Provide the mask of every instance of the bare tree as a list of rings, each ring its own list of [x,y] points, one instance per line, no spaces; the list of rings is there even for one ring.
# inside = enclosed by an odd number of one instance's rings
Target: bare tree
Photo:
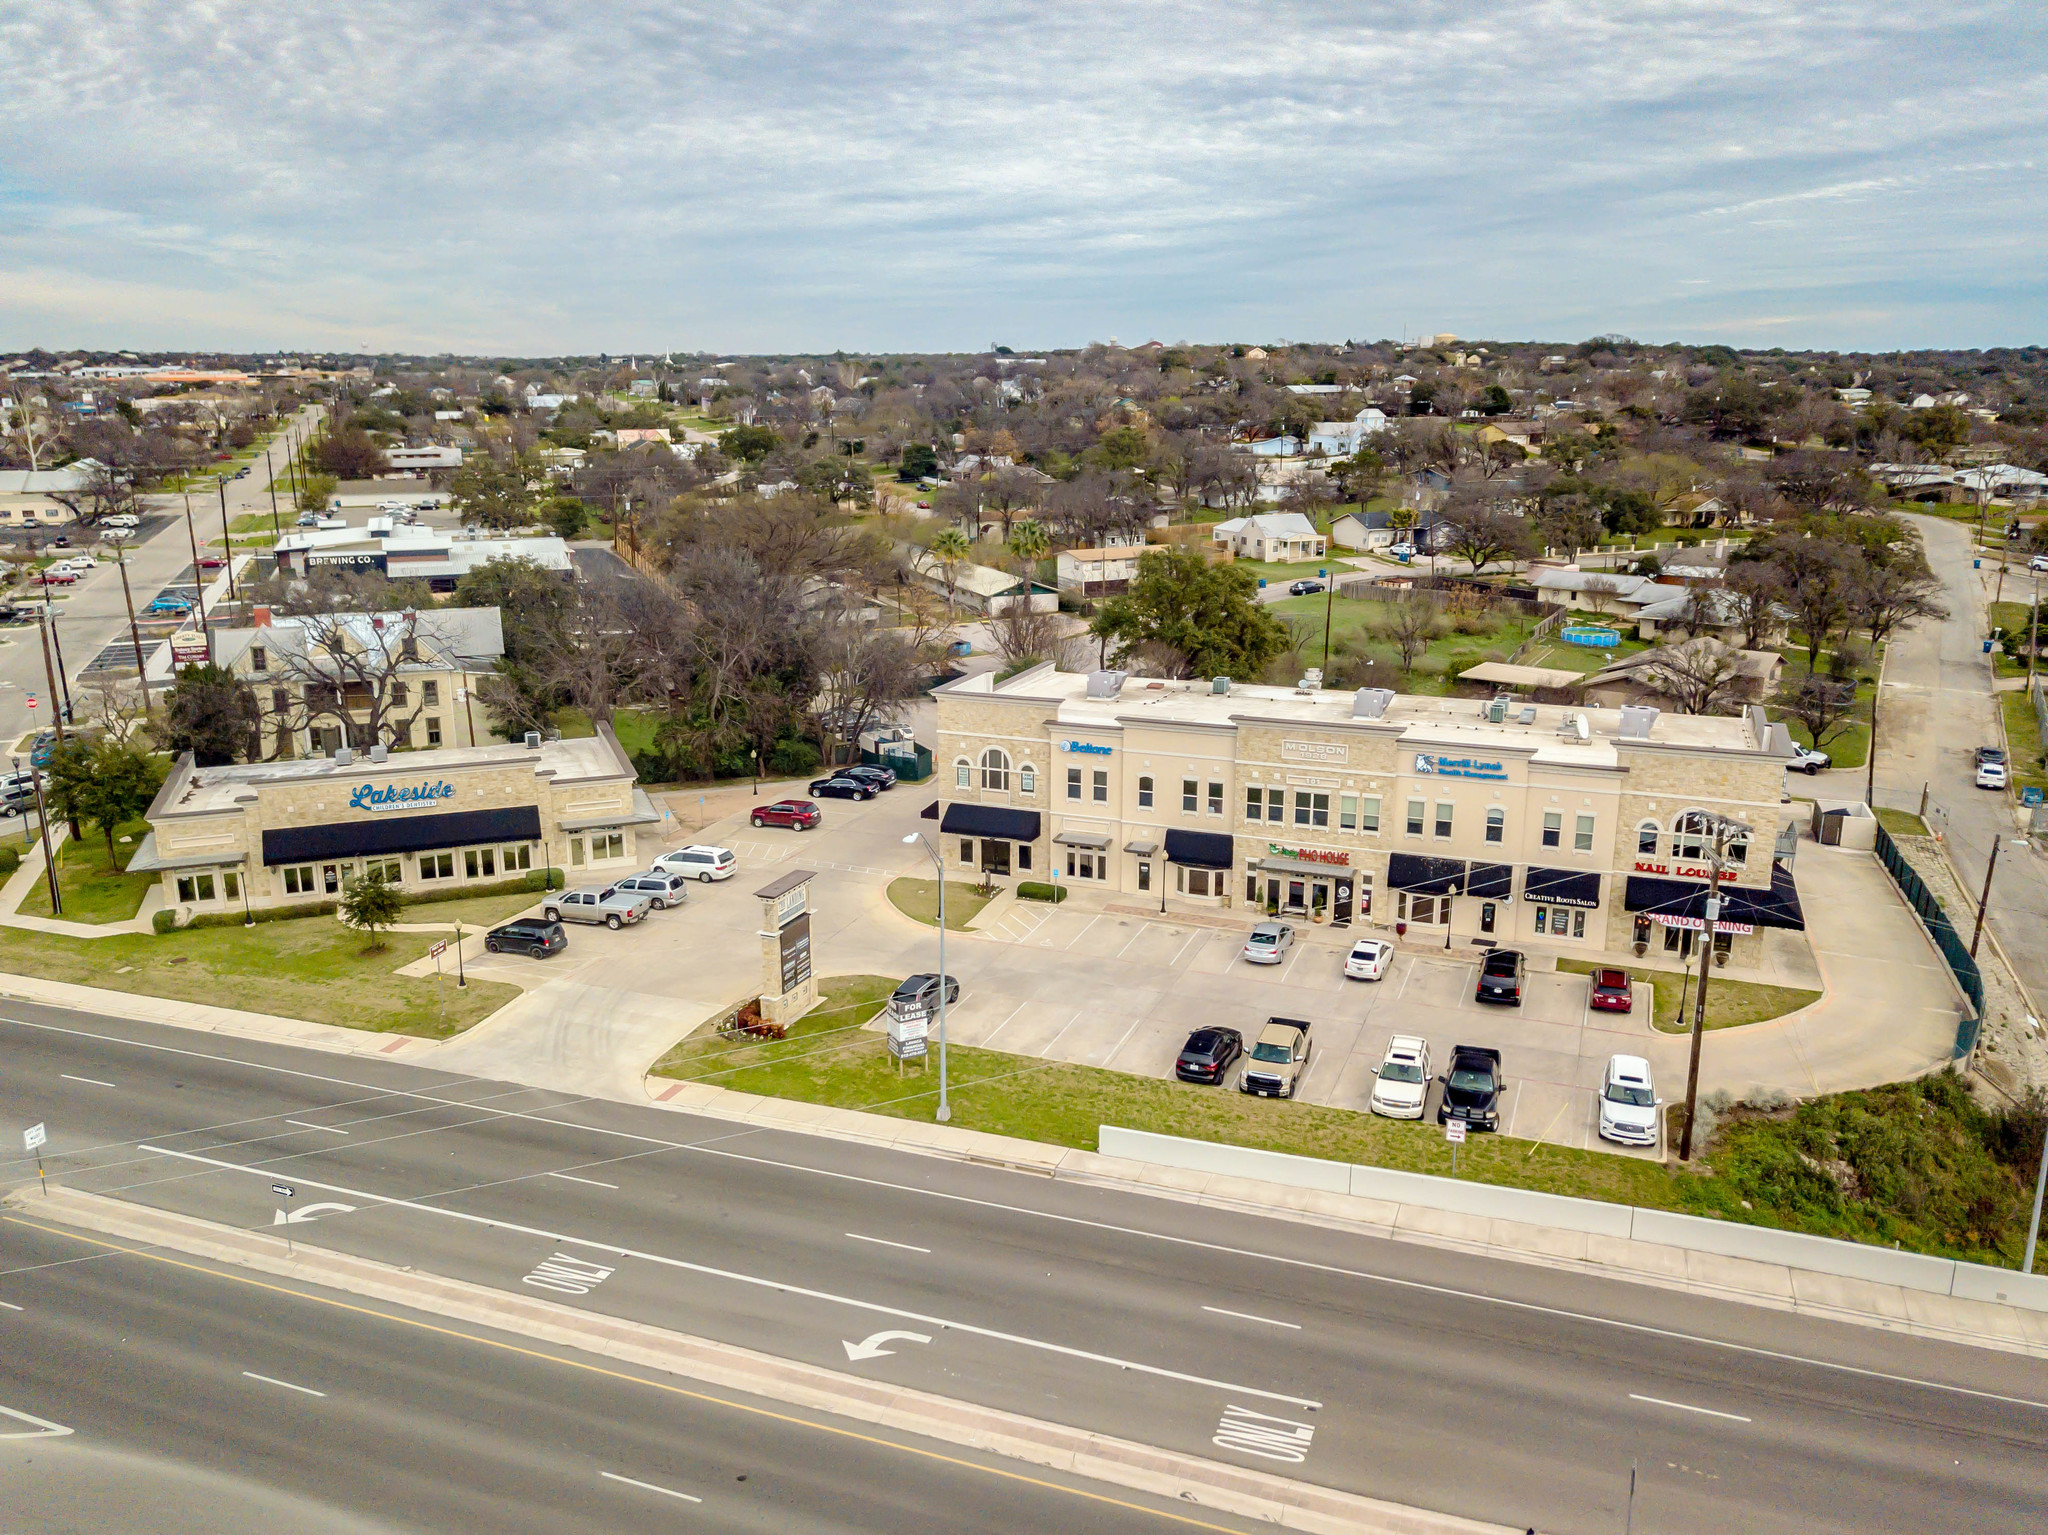
[[[264,685],[256,691],[267,724],[275,733],[273,755],[289,755],[299,731],[333,729],[344,744],[356,747],[409,744],[412,729],[426,707],[424,689],[408,685],[404,673],[431,663],[417,626],[417,613],[328,612],[300,614],[292,623],[274,625],[263,634]]]
[[[1420,594],[1394,600],[1378,627],[1379,632],[1398,652],[1404,678],[1412,673],[1416,663],[1432,641],[1444,632],[1442,616],[1430,600]]]
[[[1013,668],[1055,657],[1068,624],[1061,613],[1034,611],[1025,600],[1009,602],[987,625],[999,652]]]
[[[1722,615],[1713,589],[1703,584],[1693,584],[1687,587],[1679,612],[1672,625],[1690,638],[1708,634],[1722,626]]]
[[[1588,610],[1596,614],[1604,614],[1612,610],[1619,598],[1622,587],[1612,576],[1593,576],[1583,583],[1580,594],[1580,604]]]
[[[1853,681],[1808,674],[1795,685],[1780,692],[1778,701],[1787,713],[1806,727],[1810,739],[1816,749],[1825,749],[1826,742],[1850,724],[1856,716],[1855,685]]]
[[[1848,550],[1830,540],[1814,538],[1789,540],[1779,549],[1776,561],[1785,604],[1805,634],[1810,671],[1818,669],[1819,655],[1847,619],[1856,576]]]
[[[1734,700],[1742,685],[1738,652],[1705,636],[1658,650],[1653,661],[1641,669],[1643,674],[1658,691],[1670,699],[1676,712],[1695,715],[1720,714]]]
[[[1525,554],[1528,546],[1529,530],[1525,519],[1501,507],[1483,504],[1449,513],[1454,520],[1447,550],[1468,560],[1476,575],[1496,560],[1511,559]]]
[[[1900,627],[1922,620],[1945,620],[1950,612],[1937,598],[1942,586],[1922,558],[1896,560],[1867,568],[1854,585],[1849,602],[1849,618],[1869,633],[1873,646],[1882,644]]]
[[[1767,562],[1746,560],[1733,563],[1728,567],[1723,590],[1734,622],[1741,627],[1743,648],[1754,650],[1766,648],[1770,636],[1779,628],[1782,603],[1782,584],[1774,567]]]

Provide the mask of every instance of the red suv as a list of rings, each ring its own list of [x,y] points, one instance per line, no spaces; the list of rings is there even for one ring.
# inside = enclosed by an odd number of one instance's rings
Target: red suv
[[[1632,1011],[1632,985],[1627,971],[1616,968],[1607,968],[1593,971],[1591,977],[1590,1005],[1593,1009],[1626,1013]]]
[[[755,827],[774,826],[808,830],[819,824],[823,813],[815,803],[805,800],[786,799],[755,808],[750,815],[751,824]]]

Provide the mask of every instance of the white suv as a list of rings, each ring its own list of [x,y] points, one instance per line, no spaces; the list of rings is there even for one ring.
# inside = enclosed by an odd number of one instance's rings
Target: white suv
[[[1398,1119],[1421,1119],[1432,1080],[1431,1059],[1427,1042],[1422,1037],[1397,1035],[1392,1038],[1369,1099],[1370,1110],[1375,1114]]]
[[[1600,1097],[1599,1136],[1621,1144],[1654,1147],[1658,1140],[1658,1110],[1661,1102],[1656,1098],[1649,1063],[1641,1057],[1617,1054],[1610,1058],[1603,1079]]]
[[[653,868],[695,878],[704,883],[730,878],[736,871],[736,857],[729,849],[708,845],[692,845],[676,851],[664,854],[654,860]]]
[[[2006,789],[2009,783],[2008,765],[2004,751],[1996,747],[1984,746],[1976,749],[1974,783],[1977,788]]]

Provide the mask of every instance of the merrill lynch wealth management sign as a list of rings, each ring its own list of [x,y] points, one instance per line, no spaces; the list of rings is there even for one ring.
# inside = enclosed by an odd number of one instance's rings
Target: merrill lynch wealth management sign
[[[372,812],[427,807],[454,797],[457,793],[456,786],[446,780],[416,784],[381,787],[366,782],[354,790],[349,801],[349,808]]]

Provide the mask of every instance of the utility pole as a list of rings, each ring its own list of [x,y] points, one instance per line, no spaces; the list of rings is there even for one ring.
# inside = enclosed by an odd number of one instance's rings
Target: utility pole
[[[273,528],[275,536],[282,538],[281,525],[275,491],[275,477],[272,456],[274,438],[266,444],[265,451],[266,475],[273,518]]]
[[[126,565],[124,544],[116,544],[116,562],[120,570],[124,593],[124,599],[131,631],[131,641],[134,648],[145,717],[152,712],[151,698],[145,663]]]
[[[50,626],[53,621],[46,596],[43,606],[38,609],[38,625],[53,711],[53,720],[60,746],[66,741],[65,724],[65,711],[60,707],[56,668],[52,660],[50,641]]]
[[[56,861],[50,839],[47,814],[41,784],[41,769],[35,766],[31,761],[31,774],[35,795],[40,834],[46,861],[46,874],[49,886],[53,916],[62,918],[63,914]]]
[[[221,476],[217,481],[220,499],[230,600],[237,600],[235,582],[232,535],[229,522],[229,516],[225,493],[225,477]]]
[[[210,633],[204,603],[204,577],[199,565],[199,555],[190,503],[189,490],[184,495],[185,514],[188,526],[188,537],[192,556],[196,603],[203,634],[207,642],[209,658],[211,654]]]
[[[1870,732],[1866,763],[1866,805],[1874,811],[1874,769],[1878,740],[1878,696],[1881,689],[1881,678],[1873,681],[1873,691],[1871,703]]]
[[[1969,951],[1970,957],[1975,960],[1986,921],[1988,902],[1999,852],[2004,839],[1995,836],[1992,843]],[[2015,839],[2017,845],[2025,846],[2024,839]]]
[[[1732,833],[1749,834],[1749,826],[1716,816],[1709,887],[1704,906],[1703,939],[1691,1037],[1685,1120],[1681,1138],[1680,1155],[1681,1162],[1690,1161],[1693,1150],[1693,1133],[1697,1108],[1698,1079],[1715,936],[1722,903],[1718,891],[1728,844]]]

